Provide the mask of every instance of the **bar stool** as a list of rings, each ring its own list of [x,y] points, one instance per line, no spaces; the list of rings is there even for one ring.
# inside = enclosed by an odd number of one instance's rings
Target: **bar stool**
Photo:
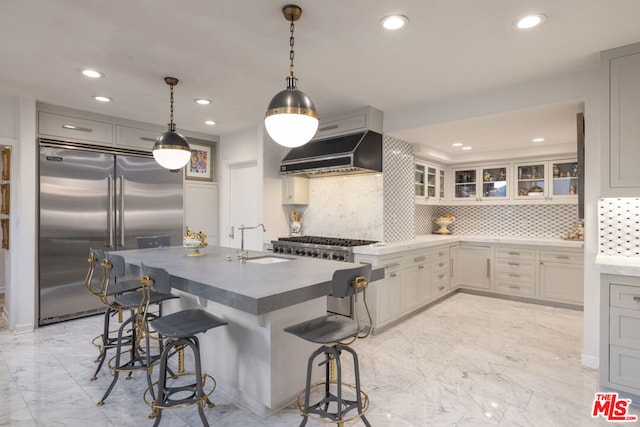
[[[152,354],[150,344],[143,349],[138,342],[145,336],[148,342],[150,333],[147,323],[160,315],[162,302],[179,297],[172,294],[168,274],[155,277],[142,276],[139,282],[142,289],[117,296],[112,300],[119,310],[131,310],[133,314],[120,325],[114,345],[116,352],[115,356],[110,359],[108,365],[113,373],[113,379],[102,398],[96,405],[102,406],[114,387],[119,378],[120,372],[128,372],[127,380],[136,371],[149,369],[159,360],[162,349],[162,341],[158,339],[160,347],[157,354]],[[107,259],[112,262],[119,263],[117,259],[123,257],[113,254],[106,254]],[[149,305],[158,305],[158,314],[149,312]],[[126,334],[127,328],[130,328],[130,335]],[[123,354],[128,354],[128,358],[123,359]],[[143,271],[146,266],[142,265]]]
[[[159,426],[163,410],[183,407],[198,404],[198,412],[204,427],[209,425],[203,411],[204,406],[213,407],[209,397],[215,389],[215,379],[207,374],[203,374],[201,369],[199,339],[195,335],[229,323],[201,309],[188,309],[159,317],[142,324],[141,328],[146,324],[155,330],[164,341],[162,353],[160,357],[159,378],[157,382],[151,382],[152,369],[147,370],[149,386],[144,394],[144,400],[153,409],[150,418],[155,418],[154,426]],[[168,276],[167,270],[142,265],[143,273],[146,278],[152,278],[157,285],[158,278]],[[184,374],[184,349],[187,347],[191,349],[194,359],[194,373]],[[168,366],[169,360],[174,354],[178,354],[178,375],[173,375]],[[149,299],[153,281],[145,281],[143,291]],[[183,376],[194,376],[194,383],[185,384],[179,379]],[[211,391],[207,392],[203,389],[208,378],[213,384]],[[149,333],[145,330],[147,338],[147,346],[149,346]],[[146,365],[151,366],[151,359],[149,358]]]
[[[122,323],[123,319],[122,317],[123,313],[121,307],[113,302],[113,298],[119,295],[136,290],[141,288],[141,284],[139,279],[123,279],[125,276],[125,265],[124,260],[121,256],[113,255],[107,256],[101,249],[90,249],[89,259],[88,260],[90,265],[85,285],[86,290],[98,298],[106,308],[104,315],[103,328],[103,333],[95,337],[92,342],[99,350],[99,355],[95,361],[98,365],[90,381],[95,381],[99,372],[103,366],[106,356],[108,350],[114,347],[117,339],[118,338],[112,335],[118,331],[110,331],[110,320],[116,313],[118,316],[118,322]],[[100,285],[96,290],[93,280],[94,269],[99,264],[103,273]],[[122,339],[130,339],[129,334]]]
[[[355,319],[337,315],[326,315],[285,328],[285,331],[313,343],[321,344],[321,347],[314,351],[308,359],[306,383],[305,390],[298,396],[297,403],[300,412],[303,417],[300,426],[305,426],[309,418],[326,423],[335,423],[339,426],[344,426],[344,423],[360,418],[366,426],[371,427],[364,414],[369,406],[369,398],[360,388],[359,366],[357,353],[349,346],[359,338],[365,338],[370,334],[372,326],[371,317],[366,300],[366,289],[371,273],[371,265],[364,265],[359,267],[335,271],[332,280],[332,295],[338,297],[354,297],[354,306]],[[349,352],[353,360],[355,384],[347,384],[342,382],[341,352]],[[323,355],[324,359],[317,366],[325,365],[325,381],[311,384],[313,364],[316,358]],[[358,307],[358,295],[361,291],[363,295],[363,301],[369,321],[369,325],[361,325]],[[317,389],[323,389],[321,399],[314,403],[310,403],[311,393]],[[351,388],[355,393],[353,400],[343,397],[343,386]],[[353,416],[349,416],[349,411],[358,410]],[[303,394],[305,402],[300,402]]]

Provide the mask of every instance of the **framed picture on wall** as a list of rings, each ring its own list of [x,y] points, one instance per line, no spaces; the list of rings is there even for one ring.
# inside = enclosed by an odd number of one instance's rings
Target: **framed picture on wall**
[[[214,145],[198,141],[194,141],[190,140],[189,143],[191,151],[191,158],[189,163],[185,167],[185,179],[189,180],[208,181],[212,182],[214,177],[214,172],[213,168],[214,164]]]
[[[3,147],[1,153],[2,162],[1,179],[4,180],[9,180],[10,178],[10,162],[11,148],[9,147]]]

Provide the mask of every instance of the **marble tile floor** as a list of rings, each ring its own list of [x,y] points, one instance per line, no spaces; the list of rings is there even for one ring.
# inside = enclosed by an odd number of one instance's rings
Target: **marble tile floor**
[[[457,293],[450,298],[379,334],[358,342],[356,348],[360,357],[362,385],[372,402],[367,416],[374,427],[423,426],[585,426],[608,425],[602,418],[591,419],[590,412],[597,383],[597,372],[580,366],[582,342],[582,312]],[[89,380],[94,368],[95,348],[89,343],[100,328],[101,316],[96,316],[42,327],[32,333],[16,335],[0,331],[0,425],[21,426],[139,426],[153,424],[148,418],[149,410],[140,397],[147,383],[140,374],[129,381],[120,380],[104,407],[95,406],[109,383],[110,375],[104,370],[95,383]],[[219,391],[211,397],[217,407],[205,410],[211,426],[298,426],[300,418],[294,405],[262,421],[234,404]],[[195,407],[164,412],[162,426],[201,426]],[[640,414],[640,408],[633,405],[631,413]],[[309,421],[308,426],[322,425]],[[347,425],[363,425],[360,421]]]
[[[5,294],[4,293],[0,293],[0,332],[8,329],[8,324],[3,314]]]

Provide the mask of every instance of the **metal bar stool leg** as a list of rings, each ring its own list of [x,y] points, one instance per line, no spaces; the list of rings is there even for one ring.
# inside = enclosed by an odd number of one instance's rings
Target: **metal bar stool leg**
[[[111,383],[102,398],[97,404],[99,406],[103,406],[106,399],[110,394],[119,378],[119,371],[116,369],[113,374],[114,376]],[[132,317],[122,324],[118,331],[118,343],[120,343],[122,339],[123,332],[126,326],[132,322]],[[120,366],[121,345],[117,345],[116,348],[115,365],[116,367]],[[135,341],[132,335],[132,341],[136,342]]]

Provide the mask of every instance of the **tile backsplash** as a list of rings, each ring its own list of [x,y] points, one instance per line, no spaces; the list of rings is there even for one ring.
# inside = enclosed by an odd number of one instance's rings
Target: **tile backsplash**
[[[634,257],[640,257],[640,198],[603,198],[598,201],[598,252],[603,255]]]
[[[574,229],[578,219],[578,205],[468,205],[446,206],[430,206],[418,205],[416,209],[415,224],[416,235],[432,234],[439,227],[433,223],[433,217],[439,215],[450,214],[455,217],[455,222],[447,227],[452,233],[507,237],[558,238],[566,237],[568,233]]]

